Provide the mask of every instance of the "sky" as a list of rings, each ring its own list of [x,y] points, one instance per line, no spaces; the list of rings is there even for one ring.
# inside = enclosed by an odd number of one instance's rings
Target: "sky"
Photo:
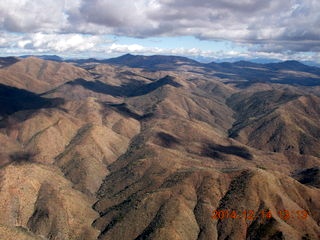
[[[252,59],[263,58],[286,60],[292,59],[320,63],[320,0],[183,0],[0,0],[0,55],[5,56],[54,54],[68,58],[107,58],[119,56],[127,53],[149,55],[161,54],[176,55],[215,60],[219,59],[236,58]]]

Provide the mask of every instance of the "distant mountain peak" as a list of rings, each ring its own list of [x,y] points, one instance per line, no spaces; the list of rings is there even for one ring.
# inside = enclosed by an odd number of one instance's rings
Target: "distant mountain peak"
[[[102,62],[117,65],[122,65],[137,68],[146,68],[152,70],[152,69],[157,70],[168,70],[173,69],[180,65],[181,63],[194,66],[198,66],[202,64],[198,62],[189,58],[180,56],[158,55],[147,56],[143,55],[138,55],[126,54],[119,57],[108,59]]]
[[[60,62],[64,60],[63,58],[57,55],[22,55],[24,56],[20,56],[20,58],[27,58],[32,57],[41,59],[46,60],[56,61]]]

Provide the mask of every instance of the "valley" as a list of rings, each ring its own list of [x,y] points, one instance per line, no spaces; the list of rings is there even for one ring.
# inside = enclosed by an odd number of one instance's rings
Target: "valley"
[[[260,64],[241,61],[233,63],[200,63],[184,57],[164,56],[136,56],[128,54],[118,58],[102,60],[88,59],[64,61],[52,61],[34,57],[22,58],[2,58],[0,72],[0,239],[100,239],[107,240],[154,239],[158,240],[255,239],[320,239],[320,196],[319,181],[320,151],[320,69],[294,61],[269,64]],[[255,218],[227,219],[212,219],[214,210],[254,211]],[[307,216],[303,218],[292,217],[285,219],[278,213],[285,210],[290,212],[307,211]],[[270,219],[257,216],[262,210],[272,212]]]

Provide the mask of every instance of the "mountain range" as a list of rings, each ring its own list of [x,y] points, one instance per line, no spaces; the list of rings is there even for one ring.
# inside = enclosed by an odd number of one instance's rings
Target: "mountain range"
[[[247,239],[320,239],[320,68],[306,65],[296,61],[263,64],[244,61],[229,63],[201,63],[188,58],[176,56],[136,56],[128,54],[121,57],[103,60],[90,59],[64,60],[59,57],[12,57],[0,58],[0,239],[89,239],[117,240],[146,239],[166,240]]]

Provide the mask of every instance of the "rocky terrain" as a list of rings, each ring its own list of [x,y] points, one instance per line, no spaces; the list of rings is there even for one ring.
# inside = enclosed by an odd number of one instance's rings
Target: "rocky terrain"
[[[126,55],[118,58],[105,60],[50,61],[34,57],[23,58],[1,58],[0,63],[0,239],[48,239],[57,240],[86,239],[122,240],[141,239],[171,240],[254,239],[320,239],[320,173],[320,69],[292,61],[270,64],[260,64],[247,62],[203,64],[183,57],[163,56],[140,56]]]

